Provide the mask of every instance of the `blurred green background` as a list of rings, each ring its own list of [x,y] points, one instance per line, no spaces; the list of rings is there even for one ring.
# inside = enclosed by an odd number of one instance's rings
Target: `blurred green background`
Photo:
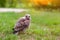
[[[60,0],[0,0],[0,8],[19,8],[23,9],[21,8],[26,9],[30,9],[28,10],[26,11],[28,12],[15,13],[17,12],[0,12],[0,40],[60,40]],[[12,29],[14,26],[17,20],[18,19],[26,14],[27,13],[29,13],[31,16],[31,20],[32,18],[30,28],[27,29],[25,33],[26,34],[22,34],[18,35],[12,34]],[[45,10],[46,10],[46,11],[45,12]],[[53,11],[52,12],[52,10],[53,10]]]

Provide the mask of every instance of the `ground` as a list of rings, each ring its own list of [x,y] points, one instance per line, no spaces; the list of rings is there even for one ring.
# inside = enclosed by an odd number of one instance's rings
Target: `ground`
[[[28,12],[17,13],[11,12],[2,12],[4,13],[0,12],[0,40],[60,40],[60,12],[56,11],[53,12],[49,11],[42,11],[38,10],[40,11],[34,10],[30,9],[32,10]],[[31,23],[29,29],[26,30],[25,34],[22,34],[18,35],[12,34],[12,29],[14,26],[17,20],[18,19],[26,14],[26,13],[30,13],[32,21],[31,19]]]

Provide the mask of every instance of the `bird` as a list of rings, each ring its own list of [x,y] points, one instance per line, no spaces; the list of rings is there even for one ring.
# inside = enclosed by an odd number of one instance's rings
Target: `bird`
[[[31,23],[31,18],[30,14],[26,14],[26,15],[18,19],[18,20],[13,29],[13,34],[17,34],[16,33],[18,34],[25,31],[28,27],[29,29],[30,21]]]

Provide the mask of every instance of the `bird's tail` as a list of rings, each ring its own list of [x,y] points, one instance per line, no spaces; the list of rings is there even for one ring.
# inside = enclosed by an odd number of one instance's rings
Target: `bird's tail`
[[[13,31],[13,34],[16,34],[17,32],[18,31]]]
[[[11,29],[13,30],[13,34],[16,34],[18,32],[13,29],[15,28]]]

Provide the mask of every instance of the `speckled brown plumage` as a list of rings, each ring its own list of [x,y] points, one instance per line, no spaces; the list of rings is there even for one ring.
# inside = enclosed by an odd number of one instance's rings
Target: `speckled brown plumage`
[[[30,19],[31,21],[30,16],[31,15],[27,14],[25,16],[20,18],[15,25],[13,29],[13,33],[16,34],[14,33],[18,33],[22,31],[23,31],[28,28],[30,24]]]

